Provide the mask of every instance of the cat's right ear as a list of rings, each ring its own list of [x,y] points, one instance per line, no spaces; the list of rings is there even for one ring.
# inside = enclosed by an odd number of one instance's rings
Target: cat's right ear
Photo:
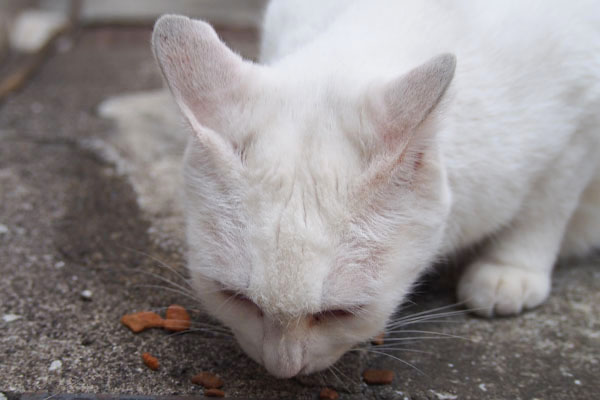
[[[221,41],[212,27],[205,22],[175,15],[166,15],[159,18],[155,24],[152,39],[152,45],[155,57],[178,106],[198,137],[209,135],[214,136],[211,132],[219,132],[219,136],[235,145],[239,138],[228,136],[227,122],[231,117],[234,108],[242,104],[248,96],[247,84],[255,77],[257,66],[244,60],[232,51]]]

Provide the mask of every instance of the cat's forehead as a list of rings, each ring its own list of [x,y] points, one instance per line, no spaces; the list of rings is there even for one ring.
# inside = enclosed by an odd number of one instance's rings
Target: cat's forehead
[[[347,228],[353,215],[351,191],[344,187],[335,173],[326,169],[306,169],[298,168],[295,172],[271,177],[275,181],[268,184],[258,182],[248,193],[245,208],[249,214],[248,237],[250,244],[253,269],[249,289],[258,297],[257,302],[271,313],[285,313],[296,316],[309,314],[325,309],[356,305],[356,293],[368,293],[368,279],[357,279],[357,277],[370,275],[366,265],[347,263]]]

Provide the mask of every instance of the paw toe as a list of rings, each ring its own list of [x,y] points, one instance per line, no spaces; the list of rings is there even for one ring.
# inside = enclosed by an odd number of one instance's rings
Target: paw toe
[[[522,268],[490,263],[475,263],[468,268],[458,284],[458,296],[461,301],[476,314],[488,317],[499,315],[503,316],[519,314],[525,309],[535,308],[547,298],[550,288],[550,277],[544,273],[531,272]]]

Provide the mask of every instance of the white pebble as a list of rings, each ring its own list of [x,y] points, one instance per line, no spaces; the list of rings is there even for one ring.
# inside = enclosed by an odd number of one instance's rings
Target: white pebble
[[[7,226],[3,224],[0,224],[0,234],[7,234],[9,231]]]
[[[59,360],[53,360],[48,370],[50,371],[54,371],[60,369],[62,366],[62,362]]]
[[[59,262],[56,262],[54,266],[56,267],[54,268],[60,269],[64,267],[65,265],[66,264],[62,261],[57,261]]]
[[[90,300],[92,297],[92,293],[91,291],[86,289],[87,290],[83,290],[80,295],[83,299]]]
[[[456,400],[458,397],[459,396],[447,393],[440,393],[430,389],[430,393],[431,391],[438,399],[439,400]]]
[[[579,385],[581,385],[581,381],[579,380],[574,380],[574,384]]]
[[[479,386],[479,387],[482,391],[487,392],[487,389],[484,383],[481,383]]]
[[[1,392],[0,393],[0,400],[7,400],[7,398],[5,394]]]
[[[5,322],[9,323],[22,318],[21,316],[14,314],[4,314],[2,318],[4,322]]]

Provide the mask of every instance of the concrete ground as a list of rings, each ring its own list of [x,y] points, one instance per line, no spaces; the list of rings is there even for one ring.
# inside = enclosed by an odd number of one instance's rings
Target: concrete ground
[[[135,177],[135,165],[126,163],[128,152],[119,145],[120,124],[99,117],[98,105],[111,96],[160,88],[161,82],[149,49],[149,30],[144,28],[98,28],[81,31],[72,46],[64,42],[27,86],[0,106],[0,398],[70,398],[64,394],[90,394],[152,396],[201,396],[202,389],[190,383],[190,376],[199,371],[212,371],[224,378],[228,398],[315,399],[324,385],[336,388],[344,399],[594,399],[600,391],[600,260],[596,257],[567,263],[556,270],[551,299],[542,307],[517,318],[483,320],[460,312],[409,326],[396,337],[431,337],[427,339],[402,341],[405,350],[388,353],[403,360],[372,352],[355,352],[341,359],[334,371],[292,380],[276,380],[246,357],[230,337],[219,334],[219,328],[174,336],[156,329],[134,335],[119,323],[120,316],[136,310],[160,310],[174,302],[195,310],[198,304],[156,276],[185,285],[178,276],[155,260],[159,259],[185,274],[181,235],[170,231],[181,222],[179,215],[146,206],[139,196],[144,186]],[[453,273],[443,271],[429,278],[412,299],[415,305],[405,308],[405,315],[453,303]],[[360,375],[365,368],[393,369],[396,377],[392,385],[375,387],[361,383]],[[255,53],[255,33],[227,31],[224,37],[247,56]],[[147,350],[160,358],[161,368],[155,372],[142,365],[140,355]],[[193,311],[194,325],[200,329],[216,325],[199,311]],[[436,332],[464,338],[443,338],[414,330]],[[162,175],[158,175],[155,191],[160,191]],[[83,290],[91,290],[91,298],[82,297]],[[146,113],[144,118],[152,122],[154,115]],[[33,397],[24,393],[42,393]]]

